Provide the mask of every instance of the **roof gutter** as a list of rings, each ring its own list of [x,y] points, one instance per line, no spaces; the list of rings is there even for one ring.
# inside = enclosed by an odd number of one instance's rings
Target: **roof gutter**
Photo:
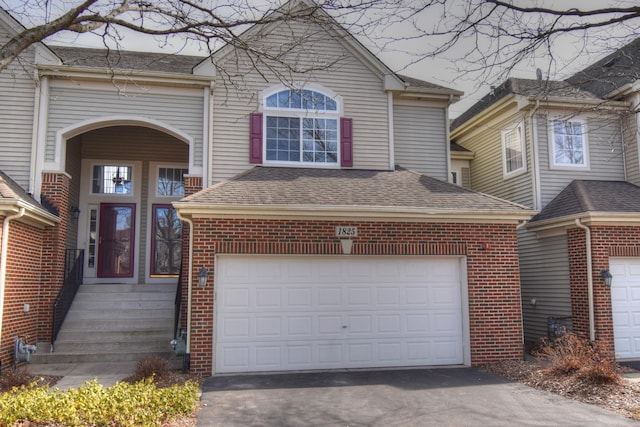
[[[579,218],[575,218],[575,225],[581,229],[585,230],[586,252],[587,269],[588,299],[589,325],[589,335],[590,341],[595,341],[595,335],[594,302],[593,282],[592,259],[591,236],[590,228],[582,224]]]
[[[351,218],[413,221],[432,221],[453,223],[458,222],[491,223],[518,222],[530,219],[537,212],[524,208],[520,211],[487,210],[483,211],[462,211],[458,209],[431,209],[420,207],[411,208],[395,207],[341,206],[293,205],[230,205],[178,202],[174,202],[173,206],[183,215],[188,215],[206,217],[247,217],[298,218]]]
[[[186,341],[185,360],[183,364],[184,367],[189,367],[190,363],[190,354],[191,332],[192,308],[193,259],[193,240],[194,230],[193,221],[189,218],[182,216],[180,212],[176,210],[177,217],[182,221],[186,222],[189,226],[188,260],[188,277],[187,284],[188,288],[187,305],[187,334]]]

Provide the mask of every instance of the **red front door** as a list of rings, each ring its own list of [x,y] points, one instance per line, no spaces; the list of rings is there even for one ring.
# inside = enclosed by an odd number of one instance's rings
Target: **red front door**
[[[133,277],[134,269],[135,206],[135,204],[125,204],[104,203],[100,204],[97,276],[102,278]]]

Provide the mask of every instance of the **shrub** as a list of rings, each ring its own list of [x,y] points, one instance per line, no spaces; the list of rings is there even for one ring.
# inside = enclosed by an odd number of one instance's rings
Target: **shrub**
[[[0,391],[10,390],[11,388],[16,387],[24,386],[30,384],[33,380],[33,376],[27,372],[25,368],[12,368],[10,369],[5,369],[0,377]]]
[[[0,426],[11,426],[21,420],[41,425],[50,424],[72,426],[90,425],[101,426],[161,426],[165,421],[182,416],[189,416],[196,409],[198,384],[189,380],[183,385],[164,388],[157,388],[152,379],[149,378],[134,384],[130,384],[122,382],[105,389],[95,380],[88,382],[81,387],[64,392],[57,389],[51,391],[45,386],[39,386],[34,383],[0,394]]]
[[[127,379],[131,382],[136,382],[150,378],[157,382],[162,382],[163,379],[169,376],[170,372],[169,366],[167,360],[159,356],[150,356],[140,361],[137,366],[133,374]]]
[[[549,363],[546,372],[555,375],[574,375],[589,382],[598,384],[609,383],[619,383],[620,379],[618,366],[615,362],[612,354],[604,349],[599,342],[591,342],[572,333],[568,333],[552,341],[544,341],[536,355],[540,359]]]

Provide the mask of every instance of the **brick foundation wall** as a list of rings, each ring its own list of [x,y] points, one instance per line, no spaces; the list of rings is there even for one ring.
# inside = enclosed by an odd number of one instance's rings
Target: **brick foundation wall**
[[[192,292],[193,308],[191,346],[191,369],[193,373],[211,374],[212,366],[215,254],[229,253],[248,254],[341,254],[340,244],[335,235],[335,225],[358,226],[358,237],[354,238],[353,255],[455,255],[466,256],[470,326],[471,364],[478,365],[496,360],[522,358],[522,331],[518,257],[515,225],[487,224],[435,224],[411,222],[376,222],[244,219],[211,219],[195,218],[194,223],[194,260],[193,268],[194,282],[199,269],[203,266],[209,270],[209,284],[204,288],[194,286]]]
[[[640,257],[640,227],[604,226],[591,226],[592,266],[594,297],[594,315],[596,334],[596,340],[603,344],[614,355],[614,342],[611,297],[611,289],[606,286],[600,275],[601,269],[609,269],[609,257]],[[587,268],[584,230],[578,229],[570,229],[568,233],[572,310],[574,329],[578,334],[588,337],[589,333],[588,315]]]
[[[14,359],[13,350],[16,337],[21,337],[29,344],[34,344],[37,336],[38,312],[37,308],[41,287],[40,280],[42,251],[44,230],[13,220],[9,226],[9,235],[5,289],[4,311],[2,318],[2,339],[0,345],[0,358],[3,368],[13,367]],[[29,304],[29,312],[24,311],[25,304]],[[0,215],[0,224],[4,221],[4,217]]]
[[[60,221],[55,227],[47,229],[45,233],[42,262],[42,284],[38,308],[39,314],[37,340],[44,342],[50,342],[51,336],[53,305],[64,280],[64,269],[67,227],[69,217],[70,177],[63,173],[43,173],[43,179],[41,191],[42,198],[46,200],[58,210]]]

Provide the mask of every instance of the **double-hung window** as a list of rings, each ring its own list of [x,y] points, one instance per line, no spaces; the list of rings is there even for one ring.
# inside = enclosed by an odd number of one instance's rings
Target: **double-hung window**
[[[569,120],[555,119],[551,121],[551,157],[552,165],[558,167],[588,167],[588,156],[586,132],[586,126],[584,120],[573,119]]]
[[[266,96],[264,100],[265,139],[264,158],[266,162],[335,165],[340,163],[339,105],[336,99],[326,94],[317,91],[305,89],[287,89]]]
[[[525,163],[525,151],[522,125],[519,125],[514,128],[502,132],[503,162],[503,170],[505,178],[519,174],[526,170]]]

